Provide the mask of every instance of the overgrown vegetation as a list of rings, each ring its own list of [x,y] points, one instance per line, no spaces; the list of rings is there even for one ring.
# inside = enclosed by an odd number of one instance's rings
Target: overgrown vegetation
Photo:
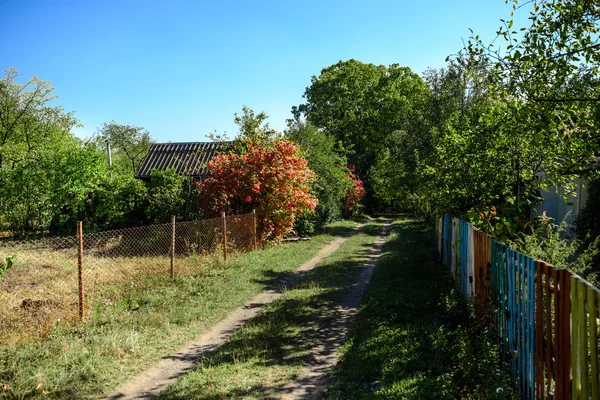
[[[462,218],[503,240],[515,239],[518,232],[525,233],[533,207],[542,201],[540,193],[554,187],[566,196],[574,191],[577,178],[597,175],[600,146],[598,131],[600,80],[599,31],[600,5],[584,0],[529,1],[521,4],[516,0],[511,0],[512,10],[490,43],[484,42],[476,32],[467,40],[464,48],[448,57],[446,66],[425,71],[422,77],[400,65],[379,66],[354,60],[341,61],[324,69],[312,79],[304,94],[305,102],[292,110],[296,119],[302,118],[339,141],[347,149],[355,151],[347,157],[355,166],[359,176],[364,177],[368,210],[400,209],[426,217],[447,212]],[[578,237],[584,244],[592,243],[586,237],[587,231]],[[524,19],[524,26],[515,26]]]
[[[510,247],[534,259],[541,259],[560,269],[568,269],[585,277],[588,281],[598,284],[597,272],[592,271],[593,261],[600,251],[600,235],[591,240],[587,237],[587,243],[580,239],[571,237],[570,227],[565,220],[558,223],[544,214],[530,224],[526,231],[518,233],[516,239],[509,242]]]

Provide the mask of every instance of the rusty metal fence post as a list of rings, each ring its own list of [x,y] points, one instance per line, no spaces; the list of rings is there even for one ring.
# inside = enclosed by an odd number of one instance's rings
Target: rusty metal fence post
[[[82,322],[84,318],[85,307],[84,300],[84,293],[83,270],[83,225],[82,221],[78,221],[77,225],[78,241],[78,275],[79,313],[79,318]]]
[[[252,212],[253,214],[253,235],[254,233],[253,240],[253,250],[256,250],[257,246],[257,222],[256,211],[254,208]]]
[[[176,239],[176,218],[173,214],[173,216],[171,216],[171,235],[170,268],[170,278],[174,280],[174,268]]]
[[[226,215],[224,211],[222,213],[222,230],[223,234],[222,235],[222,239],[224,262],[228,261],[227,260],[227,241],[226,220]]]

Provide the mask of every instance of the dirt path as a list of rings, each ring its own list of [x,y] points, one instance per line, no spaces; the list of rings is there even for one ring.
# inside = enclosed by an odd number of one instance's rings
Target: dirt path
[[[108,399],[146,399],[156,396],[170,384],[176,382],[178,378],[193,368],[201,358],[206,357],[217,349],[230,337],[259,312],[262,307],[272,302],[281,296],[283,289],[291,284],[306,272],[314,268],[320,261],[334,253],[350,236],[358,231],[365,224],[359,224],[351,233],[336,239],[324,247],[312,258],[297,269],[286,278],[278,283],[278,287],[267,290],[261,293],[241,307],[235,310],[207,332],[201,335],[173,354],[164,358],[152,367],[122,385]],[[372,265],[364,270],[360,283],[355,287],[354,300],[350,301],[339,309],[342,314],[338,323],[349,327],[348,317],[356,314],[355,310],[371,273]],[[315,374],[316,370],[302,370],[301,376],[305,375],[310,385],[315,385],[309,375]],[[295,397],[296,390],[291,387],[285,391]],[[324,362],[324,358],[316,354],[315,359],[316,363]],[[336,343],[344,338],[336,334],[333,339]],[[297,386],[303,384],[298,380]],[[370,258],[375,257],[372,251]]]
[[[305,365],[293,381],[277,390],[278,397],[282,399],[307,399],[318,398],[321,393],[327,386],[330,380],[330,373],[338,361],[339,357],[338,349],[345,341],[353,325],[359,310],[359,306],[375,266],[382,253],[383,247],[391,225],[391,221],[386,221],[380,233],[371,250],[362,272],[353,288],[343,297],[328,315],[322,316],[318,322],[326,333],[312,350],[312,356],[305,361]]]

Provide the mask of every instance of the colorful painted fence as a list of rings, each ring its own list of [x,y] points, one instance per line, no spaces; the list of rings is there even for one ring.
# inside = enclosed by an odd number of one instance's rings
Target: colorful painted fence
[[[495,328],[502,359],[511,366],[511,375],[523,399],[600,399],[600,377],[598,368],[600,312],[600,291],[578,276],[566,270],[560,270],[542,261],[535,260],[510,248],[465,222],[446,214],[437,221],[438,247],[442,261],[449,269],[464,296],[474,301],[476,314],[481,318],[489,319]]]

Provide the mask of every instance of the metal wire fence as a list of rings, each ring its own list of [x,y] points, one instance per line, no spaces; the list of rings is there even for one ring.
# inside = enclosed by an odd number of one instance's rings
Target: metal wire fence
[[[0,268],[7,264],[7,259],[12,259],[12,265],[0,280],[0,344],[43,334],[58,321],[75,321],[85,318],[87,306],[96,301],[109,301],[126,292],[127,287],[143,287],[171,280],[177,276],[188,276],[202,269],[208,258],[225,261],[237,253],[256,249],[256,217],[254,213],[196,221],[176,222],[174,216],[171,223],[94,233],[83,234],[82,224],[78,227],[79,234],[74,236],[23,241],[0,241]]]

